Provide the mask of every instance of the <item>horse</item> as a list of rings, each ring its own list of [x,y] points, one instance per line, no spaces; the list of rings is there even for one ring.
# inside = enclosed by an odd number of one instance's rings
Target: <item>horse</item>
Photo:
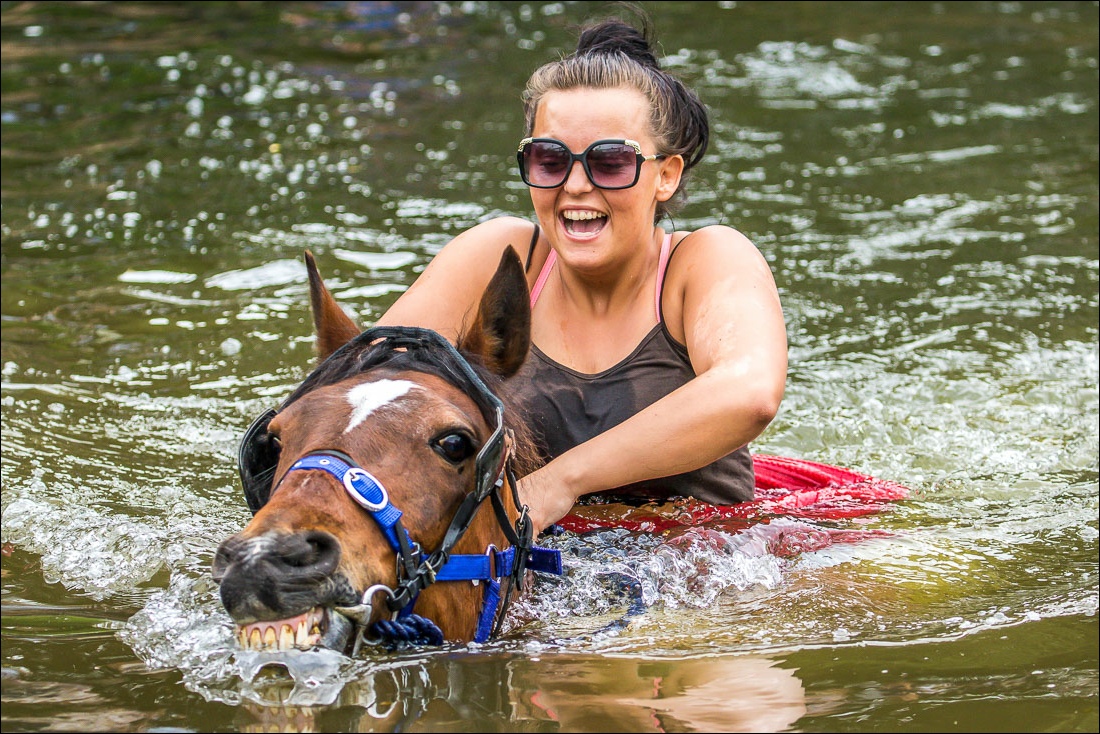
[[[519,255],[507,248],[473,318],[453,344],[433,330],[409,327],[378,327],[362,330],[340,307],[322,280],[312,253],[305,251],[317,356],[316,367],[280,405],[258,417],[243,435],[238,452],[239,472],[252,518],[243,530],[219,544],[210,570],[243,648],[257,650],[329,648],[355,656],[365,641],[387,645],[486,642],[499,634],[511,600],[522,591],[531,571],[561,574],[560,552],[534,545],[532,525],[517,494],[516,479],[537,467],[537,451],[502,386],[520,367],[530,347],[530,298]]]
[[[242,647],[263,650],[330,648],[355,656],[366,641],[387,645],[485,642],[499,635],[510,601],[524,590],[530,571],[562,574],[561,552],[535,545],[531,524],[516,492],[516,478],[536,469],[541,459],[506,386],[530,351],[530,293],[518,254],[507,247],[469,325],[452,344],[433,330],[411,327],[377,327],[361,331],[327,289],[310,252],[305,252],[318,365],[278,408],[260,415],[243,435],[238,454],[239,472],[252,518],[243,530],[218,545],[211,570]],[[735,532],[778,515],[838,519],[879,512],[909,494],[905,486],[820,462],[753,454],[757,497],[734,506],[713,506],[687,497],[643,504],[598,503],[578,506],[555,525],[557,531],[582,533],[610,527],[673,536],[704,525]],[[812,544],[800,536],[790,550],[781,529],[770,546],[779,555],[864,537],[867,532],[821,531]],[[631,614],[641,609],[640,588],[628,581],[624,588],[634,600]]]

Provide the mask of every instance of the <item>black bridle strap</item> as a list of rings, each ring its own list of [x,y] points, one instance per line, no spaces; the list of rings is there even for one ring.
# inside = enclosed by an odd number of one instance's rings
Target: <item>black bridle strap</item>
[[[521,586],[531,553],[533,542],[533,528],[527,513],[527,507],[523,506],[520,516],[516,520],[515,531],[511,529],[508,516],[498,493],[492,495],[492,504],[500,525],[515,551],[508,585],[500,605],[490,637],[496,637],[499,633],[514,593]],[[515,493],[515,478],[509,466],[509,480],[513,486],[513,493]]]
[[[435,581],[436,577],[450,557],[451,550],[467,530],[475,512],[483,500],[478,498],[475,493],[469,493],[462,501],[446,531],[439,548],[435,551],[404,579],[400,580],[394,594],[387,602],[391,611],[399,611],[407,608],[414,603],[419,593]]]
[[[426,559],[400,522],[401,512],[390,503],[385,488],[348,456],[338,451],[321,452],[300,458],[291,469],[323,469],[342,481],[350,495],[376,519],[398,558],[398,587],[387,600],[391,613],[409,615],[419,593],[443,575],[446,580],[487,580],[486,601],[479,619],[477,642],[483,642],[498,604],[490,599],[500,576],[512,577],[504,604],[497,614],[494,635],[498,631],[513,590],[519,586],[526,568],[562,574],[560,551],[533,547],[531,524],[519,501],[517,485],[511,466],[510,448],[505,445],[504,406],[455,347],[435,331],[416,327],[375,327],[365,331],[334,352],[282,403],[281,410],[308,392],[341,379],[348,373],[337,366],[355,358],[357,351],[379,345],[379,350],[353,364],[359,373],[383,364],[399,351],[438,347],[452,358],[445,369],[450,380],[465,390],[472,388],[474,401],[496,429],[476,457],[475,489],[462,500],[446,531],[439,548]],[[278,445],[269,445],[267,427],[276,412],[271,410],[252,424],[241,443],[238,459],[248,504],[254,514],[270,497],[278,486],[272,482],[278,461]],[[452,556],[451,551],[468,529],[479,506],[491,496],[498,523],[512,547],[502,553],[488,548],[484,556]],[[499,495],[506,474],[516,508],[522,508],[514,528]],[[338,465],[330,466],[330,459],[338,459]]]

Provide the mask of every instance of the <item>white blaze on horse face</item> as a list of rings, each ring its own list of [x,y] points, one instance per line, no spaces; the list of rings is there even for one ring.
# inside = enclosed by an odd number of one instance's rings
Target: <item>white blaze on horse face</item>
[[[414,382],[403,380],[394,380],[384,379],[373,382],[363,383],[349,390],[346,397],[353,409],[349,423],[344,431],[346,435],[358,426],[372,413],[376,410],[395,401],[413,389],[419,387]]]

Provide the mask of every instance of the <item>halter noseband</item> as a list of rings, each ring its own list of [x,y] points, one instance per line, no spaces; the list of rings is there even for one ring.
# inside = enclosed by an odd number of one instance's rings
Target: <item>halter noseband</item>
[[[460,503],[438,549],[426,556],[399,521],[403,513],[392,504],[383,485],[348,455],[334,450],[313,452],[300,458],[287,470],[323,470],[339,480],[355,502],[364,508],[376,521],[397,557],[398,583],[394,589],[378,584],[365,590],[358,605],[337,610],[355,621],[358,629],[353,655],[357,653],[373,610],[372,598],[379,590],[387,593],[387,605],[392,614],[390,625],[375,623],[374,630],[383,638],[389,629],[395,637],[433,644],[442,643],[442,634],[434,624],[411,613],[420,592],[436,581],[469,581],[486,585],[474,641],[483,643],[499,633],[513,591],[520,586],[526,569],[562,574],[560,551],[533,546],[533,530],[525,505],[520,504],[503,420],[504,404],[489,390],[463,356],[447,340],[434,331],[412,327],[377,327],[368,329],[329,356],[281,406],[281,410],[306,393],[386,362],[400,352],[436,347],[450,359],[437,363],[450,381],[470,393],[485,416],[494,420],[494,431],[475,457],[476,487]],[[244,435],[239,452],[239,468],[248,504],[254,515],[276,489],[271,482],[279,460],[279,449],[266,430],[276,411],[270,410],[256,419]],[[490,497],[497,521],[511,546],[502,552],[490,545],[482,555],[452,555],[451,550],[467,531],[479,506]],[[500,494],[506,479],[511,488],[513,501],[521,513],[513,527]],[[510,578],[507,592],[501,605],[500,580]],[[405,630],[393,628],[402,619],[411,623]],[[407,629],[415,626],[420,631],[411,637]]]

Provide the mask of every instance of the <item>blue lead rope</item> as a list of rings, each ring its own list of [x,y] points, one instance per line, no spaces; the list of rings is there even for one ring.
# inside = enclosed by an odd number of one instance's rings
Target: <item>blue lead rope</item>
[[[396,533],[405,533],[406,547],[419,548],[399,522],[403,513],[392,504],[384,487],[372,474],[332,453],[314,453],[301,458],[287,470],[323,470],[338,479],[352,498],[374,518],[395,554],[402,555],[402,545]],[[510,547],[503,551],[492,550],[492,559],[489,553],[452,555],[436,574],[435,581],[475,581],[486,584],[474,641],[482,644],[490,638],[494,619],[500,602],[500,580],[512,574],[516,548]],[[442,634],[434,623],[411,613],[415,598],[400,611],[396,620],[382,620],[373,624],[373,631],[387,639],[423,644],[442,645]],[[560,550],[533,546],[528,554],[527,567],[531,570],[559,575],[563,572]]]

